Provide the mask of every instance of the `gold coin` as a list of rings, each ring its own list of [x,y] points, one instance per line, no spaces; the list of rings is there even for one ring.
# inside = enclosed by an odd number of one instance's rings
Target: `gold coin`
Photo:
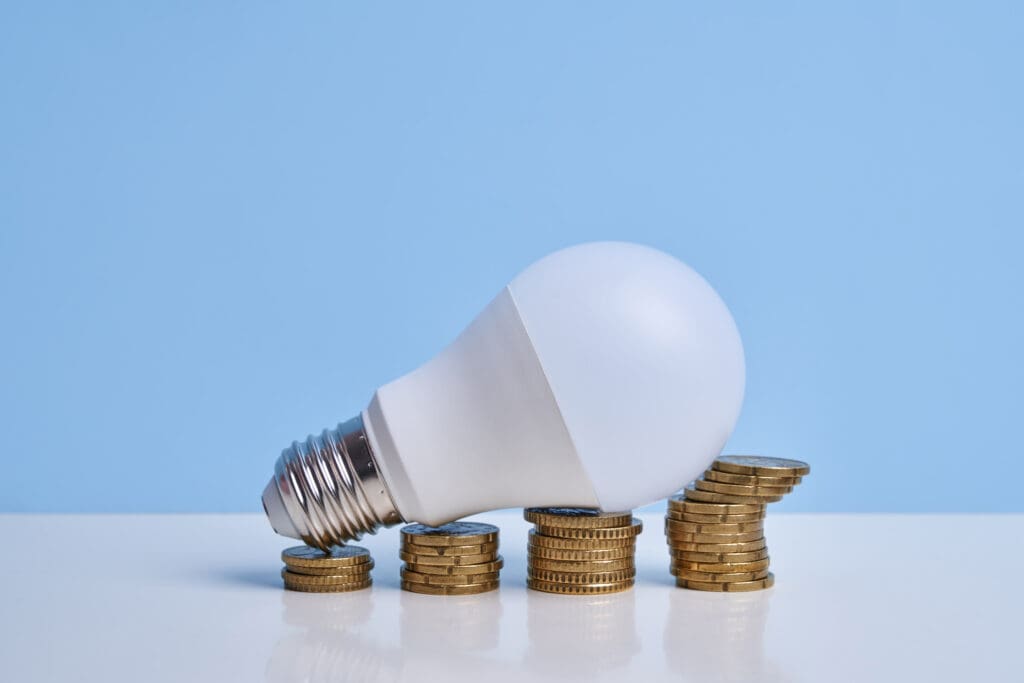
[[[698,502],[717,503],[736,503],[753,502],[761,504],[782,501],[782,495],[771,496],[765,495],[748,495],[740,496],[732,494],[725,494],[697,489],[694,484],[689,484],[685,490],[685,494],[688,499]]]
[[[690,513],[703,514],[765,514],[765,504],[757,502],[726,503],[724,502],[708,502],[696,501],[688,498],[683,494],[678,494],[668,499],[669,509],[686,514]]]
[[[635,563],[633,557],[627,558],[610,560],[576,561],[553,560],[530,556],[528,560],[528,567],[533,570],[538,570],[569,573],[577,573],[581,572],[592,573],[604,573],[631,569],[635,569]]]
[[[763,520],[743,523],[698,523],[666,519],[665,524],[666,533],[670,532],[691,533],[706,533],[719,534],[740,533],[763,530]]]
[[[308,584],[300,584],[285,580],[284,585],[285,589],[294,591],[312,593],[333,593],[350,592],[360,590],[371,587],[373,582],[371,578],[367,577],[364,581],[357,583],[331,584],[318,585]]]
[[[635,554],[635,549],[634,545],[616,547],[604,549],[584,550],[567,550],[537,546],[531,543],[527,546],[531,557],[565,561],[595,561],[633,558]]]
[[[736,484],[731,484],[699,479],[694,482],[695,487],[701,490],[732,495],[737,495],[746,496],[750,495],[757,496],[784,496],[792,491],[792,487],[775,487],[759,485],[755,486],[751,486]]]
[[[471,555],[448,555],[444,556],[438,555],[414,554],[408,553],[403,550],[399,552],[399,557],[406,562],[421,565],[437,565],[441,566],[482,564],[495,561],[496,557],[496,553],[487,553]]]
[[[524,518],[531,523],[541,526],[551,526],[563,528],[603,528],[627,526],[632,523],[632,512],[603,512],[594,509],[584,508],[546,507],[548,508],[528,508],[524,510]]]
[[[372,559],[368,562],[359,564],[359,565],[327,567],[287,567],[291,573],[311,576],[365,576],[374,568],[375,564]]]
[[[770,563],[769,558],[765,557],[766,558],[754,561],[733,563],[712,563],[673,559],[670,565],[678,569],[716,574],[722,574],[744,572],[751,572],[763,570],[768,568]]]
[[[775,477],[729,473],[710,468],[701,476],[706,480],[715,481],[722,483],[758,486],[793,487],[801,483],[803,477],[797,476],[789,476]]]
[[[726,564],[750,562],[762,560],[769,557],[767,547],[758,550],[743,552],[722,553],[689,551],[672,549],[670,555],[674,561],[679,562],[715,563]]]
[[[747,542],[727,543],[678,542],[674,541],[671,545],[673,551],[688,551],[704,553],[739,553],[760,550],[766,547],[766,541],[762,537],[761,539]]]
[[[617,548],[630,548],[635,546],[635,536],[622,538],[606,539],[580,538],[567,538],[541,535],[535,530],[530,530],[528,536],[528,542],[537,547],[570,550],[591,550]]]
[[[536,580],[554,583],[568,583],[575,584],[614,583],[634,579],[636,572],[634,568],[622,570],[598,573],[578,572],[560,572],[537,569],[530,567],[528,571],[528,577]]]
[[[619,592],[631,588],[634,584],[633,579],[617,582],[586,584],[568,584],[543,581],[527,577],[527,585],[530,589],[544,592],[575,595],[602,594]]]
[[[758,456],[726,455],[717,457],[711,468],[730,473],[777,477],[792,476],[804,476],[810,473],[810,466],[805,462],[787,459]]]
[[[497,589],[501,582],[497,580],[491,582],[483,583],[456,585],[436,585],[423,583],[419,583],[403,580],[401,582],[401,588],[409,592],[432,595],[445,595],[449,596],[460,595],[469,595],[478,594],[491,591]]]
[[[336,586],[346,584],[363,583],[370,575],[356,576],[349,575],[343,576],[314,576],[294,573],[286,569],[281,569],[281,575],[286,584],[309,586]]]
[[[433,585],[465,585],[485,583],[490,583],[498,580],[500,576],[498,571],[469,575],[440,575],[420,573],[403,566],[400,570],[400,575],[402,580],[414,583],[423,583]]]
[[[369,562],[371,558],[369,551],[363,547],[351,545],[335,546],[326,551],[306,546],[296,546],[285,549],[281,554],[281,559],[288,567],[311,567],[348,566],[361,564]]]
[[[765,513],[735,514],[706,514],[684,513],[669,509],[666,512],[666,518],[678,521],[691,522],[700,524],[707,523],[743,523],[764,520]]]
[[[413,544],[403,544],[402,550],[410,554],[430,556],[480,555],[481,554],[496,554],[500,545],[496,542],[486,544],[478,545],[425,546]]]
[[[713,583],[731,583],[756,580],[765,578],[769,572],[767,568],[750,572],[716,573],[702,572],[680,568],[677,567],[673,573],[677,578],[684,579],[688,581],[697,581]]]
[[[563,538],[608,540],[632,538],[642,532],[642,522],[637,518],[632,518],[632,523],[628,526],[624,526],[605,528],[566,528],[536,525],[536,534]]]
[[[676,584],[678,587],[704,591],[723,592],[741,592],[754,591],[772,587],[774,584],[774,576],[770,571],[765,578],[748,581],[722,583],[691,581],[686,579],[676,578]]]
[[[498,542],[499,527],[488,524],[473,522],[452,522],[437,527],[433,527],[421,524],[413,524],[405,526],[401,530],[403,543],[418,545],[439,546],[445,546],[480,545]]]
[[[726,543],[730,544],[735,543],[742,543],[759,540],[764,538],[764,531],[753,531],[751,532],[728,534],[694,534],[677,532],[673,532],[666,535],[670,544],[681,543]]]
[[[425,565],[412,562],[406,561],[405,565],[407,569],[422,574],[427,574],[441,576],[474,575],[500,571],[503,566],[503,560],[500,555],[493,562],[465,565]]]

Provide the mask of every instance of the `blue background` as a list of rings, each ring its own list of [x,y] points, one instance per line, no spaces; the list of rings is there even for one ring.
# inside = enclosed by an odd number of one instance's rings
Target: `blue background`
[[[805,458],[815,473],[780,509],[832,511],[1020,511],[1022,390],[1024,211],[1024,20],[1018,3],[857,2],[836,3],[393,3],[4,3],[0,12],[0,410],[2,425],[0,509],[8,511],[253,511],[281,447],[359,411],[375,388],[433,356],[517,271],[552,249],[597,238],[639,241],[670,251],[703,273],[731,306],[745,341],[749,373],[747,401],[730,449]]]

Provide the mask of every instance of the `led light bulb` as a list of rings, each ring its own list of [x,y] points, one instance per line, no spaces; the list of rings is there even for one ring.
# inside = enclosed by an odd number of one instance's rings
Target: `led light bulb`
[[[500,508],[563,505],[625,511],[668,496],[699,475],[722,450],[734,426],[742,403],[745,375],[742,343],[730,312],[710,285],[687,265],[657,250],[629,243],[603,242],[570,247],[545,257],[519,274],[445,350],[420,368],[380,388],[361,415],[283,451],[262,498],[274,531],[323,548],[405,520],[437,525],[474,513]]]

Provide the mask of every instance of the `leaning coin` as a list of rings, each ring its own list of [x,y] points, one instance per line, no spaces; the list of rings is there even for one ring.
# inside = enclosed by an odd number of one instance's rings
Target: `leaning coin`
[[[532,556],[529,560],[529,569],[571,573],[577,572],[602,573],[631,569],[635,569],[635,563],[633,557],[614,560],[590,561],[583,562],[552,560]]]
[[[751,572],[763,570],[769,567],[770,561],[768,557],[754,561],[738,563],[715,563],[673,559],[672,565],[680,569],[718,574],[745,572]]]
[[[760,496],[783,496],[793,491],[792,486],[776,487],[761,485],[752,486],[737,484],[731,484],[701,479],[694,481],[695,488],[702,490],[733,495],[749,496],[747,495]]]
[[[598,510],[587,508],[574,508],[548,507],[546,508],[528,508],[524,510],[524,518],[531,523],[542,526],[551,526],[573,528],[598,528],[617,527],[629,525],[632,520],[632,512],[602,512]]]
[[[612,583],[629,580],[635,578],[636,570],[632,568],[623,570],[599,573],[573,572],[560,572],[530,568],[528,568],[528,577],[536,580],[557,583],[591,584],[598,583]]]
[[[719,553],[680,551],[672,550],[671,555],[676,561],[691,562],[718,563],[724,564],[729,563],[738,563],[759,561],[769,557],[767,547],[762,549],[745,552]]]
[[[476,555],[491,553],[489,554],[493,554],[497,552],[500,545],[496,542],[484,544],[474,545],[426,546],[414,544],[403,544],[403,550],[411,554],[435,556]]]
[[[288,570],[293,573],[311,576],[365,576],[374,568],[375,564],[372,559],[368,562],[356,565],[344,566],[310,567],[306,566],[289,566]]]
[[[675,583],[679,587],[706,591],[721,592],[739,592],[754,591],[772,587],[774,584],[774,575],[770,572],[765,578],[749,581],[726,583],[722,583],[700,582],[677,578]]]
[[[691,500],[683,494],[677,494],[668,499],[669,509],[685,513],[712,514],[765,514],[765,504],[757,502],[727,503],[717,502],[704,502]]]
[[[603,539],[587,538],[568,538],[542,535],[535,530],[529,530],[528,541],[532,546],[570,550],[587,550],[634,547],[635,543],[635,535],[622,538]]]
[[[725,455],[717,457],[711,468],[730,473],[780,477],[785,476],[804,476],[810,473],[810,467],[807,463],[796,460],[758,456]]]
[[[666,512],[666,518],[679,521],[691,522],[700,524],[711,523],[743,523],[764,520],[765,513],[733,514],[708,514],[684,513],[669,509]]]
[[[423,583],[433,585],[463,585],[496,582],[500,577],[498,571],[471,575],[437,575],[420,573],[404,567],[399,571],[402,580],[414,583]]]
[[[642,522],[637,518],[632,518],[632,523],[627,526],[604,528],[567,528],[537,525],[536,532],[540,535],[578,539],[622,539],[635,537],[642,532]]]
[[[413,582],[402,580],[400,585],[402,589],[410,592],[431,595],[445,595],[449,596],[458,595],[470,595],[483,593],[495,590],[499,587],[501,581],[495,581],[484,583],[456,585],[435,585]]]
[[[552,593],[575,595],[600,594],[613,593],[627,590],[635,584],[632,579],[619,582],[588,584],[566,584],[542,581],[535,579],[527,578],[527,585],[529,589]]]
[[[753,502],[762,504],[781,501],[783,495],[767,496],[768,495],[748,496],[746,495],[742,496],[705,491],[697,488],[692,484],[686,486],[685,493],[687,499],[699,502],[703,502],[714,503],[718,502],[725,503],[738,503]]]
[[[704,553],[740,553],[760,550],[766,547],[766,542],[763,538],[758,540],[747,542],[727,544],[728,543],[719,543],[673,542],[672,547],[673,552],[688,551]]]
[[[764,537],[764,532],[760,530],[751,532],[727,534],[695,534],[676,532],[667,533],[667,538],[670,543],[724,543],[729,544],[756,541]]]
[[[527,546],[530,557],[543,558],[552,560],[573,561],[581,562],[586,561],[617,560],[615,559],[633,558],[635,554],[635,549],[634,545],[613,547],[605,549],[581,550],[569,550],[537,546],[531,543]]]
[[[428,574],[441,576],[448,575],[470,575],[493,572],[499,571],[503,566],[503,559],[499,555],[494,561],[472,565],[425,565],[407,561],[405,564],[406,568],[421,574]]]
[[[418,545],[476,545],[497,542],[499,530],[495,525],[473,522],[453,522],[436,527],[432,527],[420,524],[407,525],[401,529],[402,538],[403,542]]]
[[[686,569],[682,569],[677,567],[673,574],[678,578],[684,579],[688,581],[699,581],[713,583],[731,583],[749,581],[765,578],[769,572],[767,568],[751,572],[717,573],[700,572]]]
[[[494,561],[497,556],[493,553],[488,553],[472,555],[455,555],[445,556],[413,554],[404,551],[400,551],[399,556],[403,561],[423,565],[437,565],[441,566],[481,564]]]
[[[285,549],[281,554],[281,559],[288,567],[309,567],[348,566],[362,564],[370,561],[371,557],[368,549],[358,546],[347,545],[343,546],[335,546],[326,551],[306,546],[296,546]]]
[[[803,477],[797,476],[786,476],[776,477],[740,474],[725,472],[711,468],[705,471],[702,477],[707,480],[723,483],[759,486],[793,487],[801,483]]]

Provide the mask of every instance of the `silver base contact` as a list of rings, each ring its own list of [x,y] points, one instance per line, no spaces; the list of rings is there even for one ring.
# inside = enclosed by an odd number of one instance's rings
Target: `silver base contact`
[[[383,526],[389,526],[403,522],[381,474],[366,434],[362,418],[358,416],[316,436],[309,436],[305,442],[294,442],[290,448],[284,450],[275,465],[275,475],[264,490],[262,498],[264,509],[274,530],[281,535],[300,539],[308,545],[324,549],[360,538],[364,533],[374,533]]]

